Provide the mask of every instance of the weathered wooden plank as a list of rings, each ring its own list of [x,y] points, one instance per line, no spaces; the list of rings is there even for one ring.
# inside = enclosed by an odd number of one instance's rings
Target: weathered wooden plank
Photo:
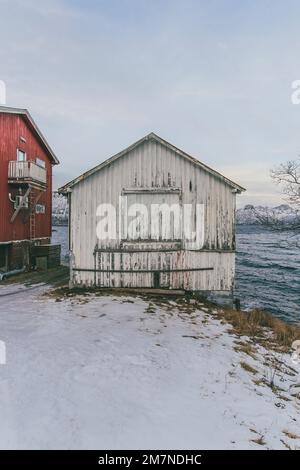
[[[142,267],[165,266],[181,268],[213,265],[213,272],[175,272],[163,275],[161,281],[163,285],[190,290],[231,290],[234,276],[234,231],[235,197],[230,186],[226,182],[201,168],[172,150],[158,143],[149,141],[127,153],[123,158],[84,179],[72,188],[72,208],[70,221],[71,245],[77,267],[89,269],[94,267],[94,249],[104,249],[111,253],[109,257],[104,257],[98,253],[96,258],[99,269],[109,269],[112,264],[120,270],[131,268],[135,265]],[[161,240],[158,245],[151,237],[151,230],[147,232],[149,240],[130,240],[126,234],[121,234],[117,226],[116,239],[104,240],[97,240],[96,231],[97,221],[96,210],[99,203],[109,203],[118,208],[119,198],[122,194],[130,198],[130,203],[142,203],[148,206],[153,203],[166,201],[166,197],[171,194],[180,199],[181,204],[192,204],[194,217],[196,204],[204,204],[204,245],[202,250],[184,251],[189,245],[183,238],[178,243],[178,232],[171,230],[171,240]],[[99,285],[132,286],[144,284],[151,287],[153,281],[148,273],[133,274],[121,273],[107,274],[99,273],[77,272],[74,281],[85,284],[95,283]],[[127,253],[136,249],[138,253]],[[119,221],[120,212],[116,212]],[[170,248],[176,252],[169,253]]]

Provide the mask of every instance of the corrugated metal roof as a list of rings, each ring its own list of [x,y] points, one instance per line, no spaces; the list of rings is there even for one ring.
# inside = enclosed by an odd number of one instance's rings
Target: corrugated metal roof
[[[0,113],[12,114],[21,115],[25,117],[31,126],[38,136],[40,140],[49,154],[54,164],[59,164],[59,161],[45,138],[35,122],[27,109],[15,108],[3,106],[0,106]]]
[[[163,145],[177,154],[190,161],[201,168],[214,176],[219,179],[220,179],[233,188],[238,192],[245,191],[245,188],[232,181],[224,176],[185,152],[181,150],[152,132],[115,155],[109,158],[95,167],[79,176],[66,184],[57,191],[60,193],[65,194],[70,191],[73,186],[79,183],[95,173],[101,170],[108,165],[112,163],[148,140],[153,140]]]

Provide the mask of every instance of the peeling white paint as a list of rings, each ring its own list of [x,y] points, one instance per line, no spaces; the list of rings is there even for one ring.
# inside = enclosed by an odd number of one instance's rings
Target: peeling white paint
[[[186,271],[160,273],[160,286],[190,290],[231,290],[234,279],[235,218],[235,203],[236,193],[226,179],[220,178],[168,147],[154,139],[148,139],[109,164],[81,179],[71,189],[70,245],[74,258],[73,283],[83,285],[143,287],[153,287],[153,273],[135,273],[76,271],[76,269],[121,270],[167,270],[178,269]],[[127,195],[127,205],[138,204],[170,203],[191,204],[195,230],[199,229],[196,217],[201,217],[204,222],[204,229],[199,238],[201,245],[192,246],[184,239],[182,222],[180,232],[169,230],[170,240],[151,240],[151,233],[148,240],[136,240],[133,233],[119,234],[116,239],[98,240],[96,230],[98,221],[97,212],[99,204],[110,204],[117,208],[116,215],[117,220],[123,217],[119,204],[119,197]],[[187,271],[196,268],[214,268],[208,271]],[[197,205],[203,206],[203,212],[197,214]]]

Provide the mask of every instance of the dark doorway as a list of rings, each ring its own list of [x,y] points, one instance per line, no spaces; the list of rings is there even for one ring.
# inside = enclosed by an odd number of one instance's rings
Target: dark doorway
[[[153,274],[153,278],[154,280],[153,282],[154,286],[152,287],[156,288],[159,288],[160,286],[160,273],[157,271],[156,270]]]
[[[6,245],[0,245],[0,270],[2,271],[6,271],[8,268],[8,246]]]

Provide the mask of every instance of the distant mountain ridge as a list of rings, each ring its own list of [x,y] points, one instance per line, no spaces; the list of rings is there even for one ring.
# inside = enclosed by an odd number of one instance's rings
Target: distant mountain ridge
[[[248,204],[243,207],[245,208],[237,209],[236,214],[236,223],[240,225],[243,224],[251,225],[260,224],[263,219],[272,218],[278,220],[282,223],[290,223],[296,219],[297,215],[294,209],[287,204],[282,204],[278,206],[273,207],[263,206],[260,205],[256,206]]]

